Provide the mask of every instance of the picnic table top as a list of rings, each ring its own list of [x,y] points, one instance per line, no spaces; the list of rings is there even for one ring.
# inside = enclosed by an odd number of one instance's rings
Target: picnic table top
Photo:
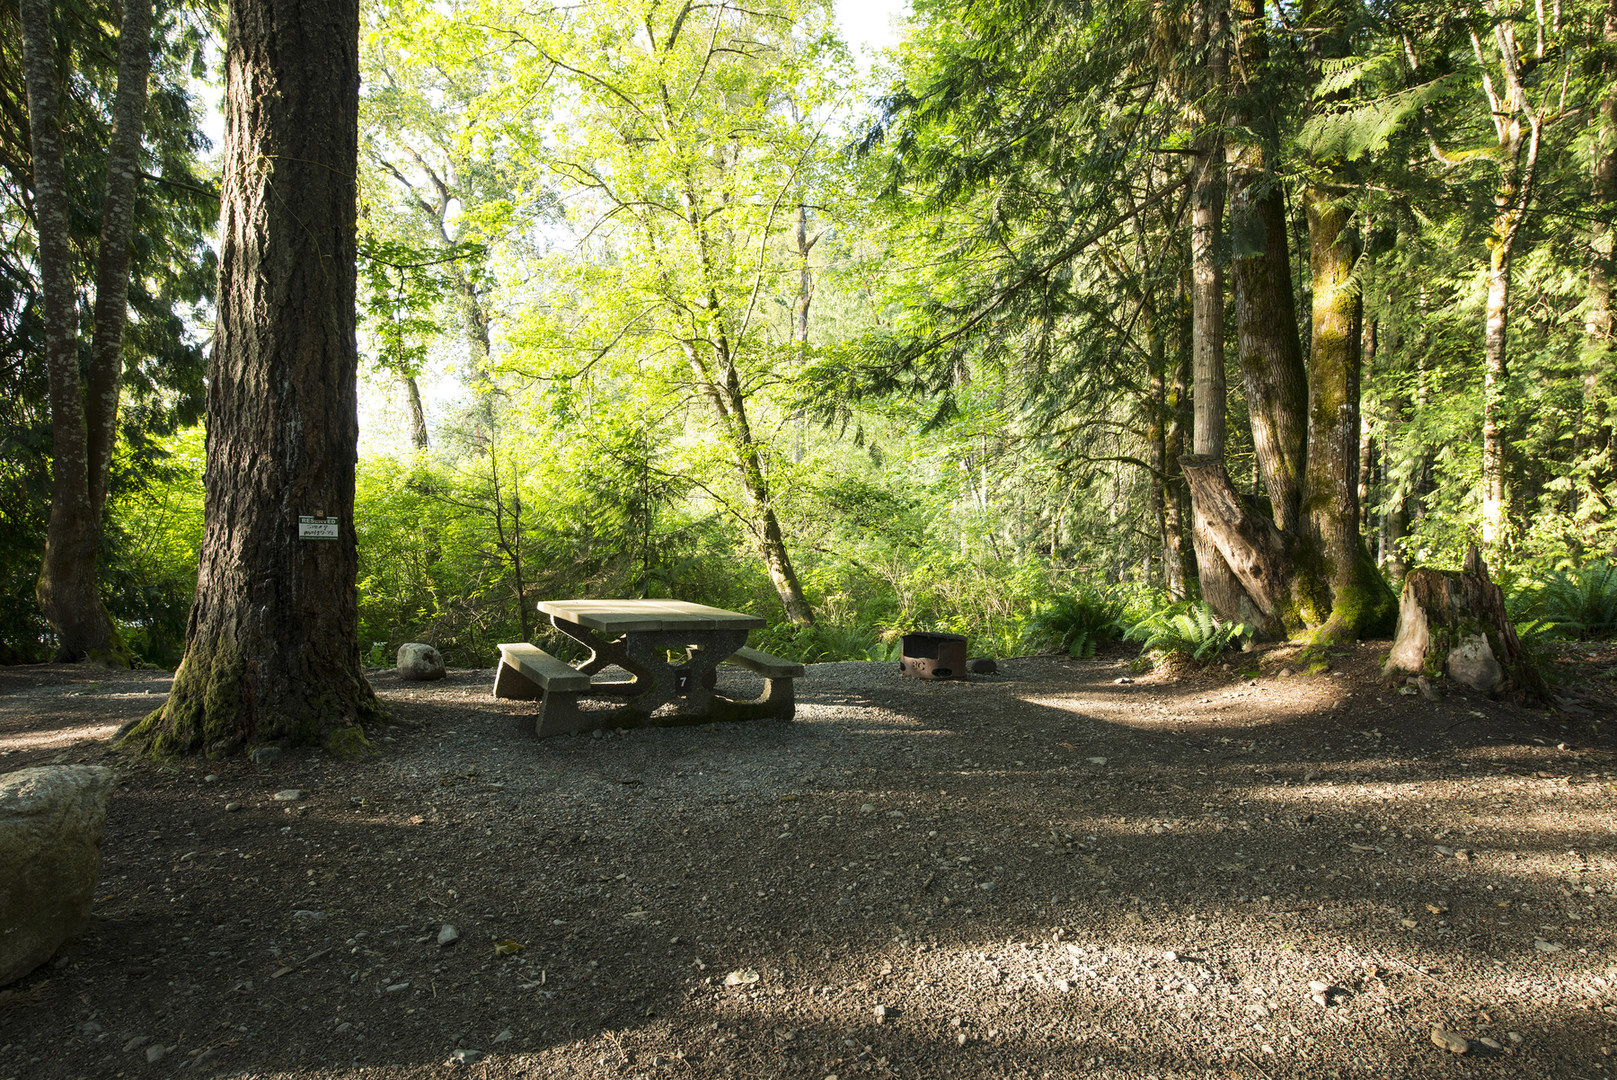
[[[685,601],[657,599],[592,599],[583,600],[541,601],[537,605],[540,612],[603,634],[615,634],[672,630],[750,630],[765,627],[765,620],[760,617]]]

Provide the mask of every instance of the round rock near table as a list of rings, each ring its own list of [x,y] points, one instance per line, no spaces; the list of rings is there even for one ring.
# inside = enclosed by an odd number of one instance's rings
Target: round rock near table
[[[116,778],[113,770],[98,766],[69,765],[28,768],[0,775],[0,866],[6,869],[0,876],[0,986],[19,979],[49,959],[63,942],[82,933],[88,925],[100,866],[99,847]]]
[[[396,669],[401,678],[412,681],[427,681],[445,678],[446,668],[441,654],[432,646],[421,643],[407,643],[400,646],[397,653]]]

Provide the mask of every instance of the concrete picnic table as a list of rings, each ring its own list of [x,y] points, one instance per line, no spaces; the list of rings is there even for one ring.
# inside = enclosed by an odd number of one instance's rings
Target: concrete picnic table
[[[557,630],[589,648],[590,655],[581,665],[568,665],[528,643],[503,644],[494,692],[497,697],[543,698],[544,706],[535,731],[543,735],[600,728],[777,717],[789,719],[796,713],[791,679],[804,675],[803,666],[745,647],[748,632],[766,625],[761,617],[686,601],[642,599],[578,599],[540,602],[537,606]],[[716,693],[718,666],[728,661],[767,676],[764,695],[754,701],[737,701]],[[585,711],[576,708],[576,698],[587,695],[623,698],[618,709]],[[590,678],[610,665],[619,665],[633,676],[632,681],[596,682]],[[661,707],[676,702],[672,715],[651,719]],[[669,662],[669,650],[684,652],[683,662]]]

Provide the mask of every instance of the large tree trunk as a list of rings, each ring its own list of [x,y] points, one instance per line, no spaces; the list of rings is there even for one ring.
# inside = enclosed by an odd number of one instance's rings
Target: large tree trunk
[[[1244,623],[1261,636],[1278,638],[1286,636],[1292,566],[1286,550],[1285,537],[1234,488],[1221,458],[1192,455],[1181,458],[1182,471],[1189,485],[1196,520],[1198,565],[1205,565],[1203,559],[1215,559],[1229,577],[1227,589],[1214,596],[1207,593],[1205,572],[1202,577],[1204,600],[1222,617]]]
[[[1226,377],[1224,353],[1224,275],[1219,253],[1226,190],[1222,143],[1216,118],[1205,114],[1192,154],[1191,229],[1191,298],[1193,329],[1193,456],[1222,464],[1226,437]],[[1217,525],[1191,479],[1192,533],[1200,589],[1204,600],[1219,612],[1234,612],[1249,606],[1238,582],[1213,539]],[[1210,108],[1226,84],[1225,17],[1220,0],[1204,0],[1197,13],[1199,43],[1206,51]]]
[[[1268,107],[1238,94],[1228,149],[1230,227],[1233,255],[1231,269],[1237,326],[1237,342],[1258,468],[1277,528],[1287,536],[1297,531],[1302,493],[1307,420],[1307,383],[1292,285],[1281,183],[1269,166],[1267,142],[1274,142]],[[1260,93],[1269,86],[1267,42],[1261,1],[1245,0],[1236,23],[1240,66],[1248,93]]]
[[[209,372],[205,522],[197,592],[189,619],[187,649],[167,703],[130,733],[154,754],[227,753],[268,740],[323,744],[339,755],[364,748],[363,728],[385,717],[361,671],[357,639],[356,548],[353,514],[357,445],[355,307],[355,239],[358,61],[358,1],[230,0],[227,53],[226,132],[217,335]],[[300,538],[299,515],[336,519],[336,539]]]
[[[1307,551],[1299,560],[1293,597],[1303,618],[1323,640],[1352,640],[1391,629],[1395,600],[1378,574],[1360,537],[1359,462],[1362,298],[1352,278],[1359,251],[1358,237],[1348,228],[1351,208],[1326,189],[1312,187],[1304,194],[1310,234],[1312,293],[1312,323],[1305,492]]]
[[[1613,437],[1612,419],[1601,403],[1609,399],[1609,393],[1602,393],[1602,383],[1610,383],[1614,374],[1614,329],[1612,305],[1613,237],[1609,217],[1617,198],[1617,90],[1603,96],[1597,105],[1592,155],[1589,268],[1585,309],[1585,332],[1582,407],[1574,446],[1580,466],[1587,469],[1596,455],[1608,455]],[[1617,72],[1617,0],[1609,0],[1604,16],[1603,35],[1605,58],[1601,67],[1602,75],[1610,81]],[[1572,489],[1573,513],[1589,481]],[[1610,456],[1601,472],[1609,476]]]
[[[69,197],[59,122],[60,109],[49,2],[24,0],[20,8],[31,137],[32,165],[53,434],[52,504],[36,599],[58,638],[58,661],[94,660],[125,667],[132,658],[101,602],[97,585],[97,559],[112,450],[115,443],[123,335],[127,319],[129,250],[149,73],[151,0],[130,0],[124,5],[117,83],[103,199],[87,404],[79,380],[76,290],[73,283],[68,231]]]

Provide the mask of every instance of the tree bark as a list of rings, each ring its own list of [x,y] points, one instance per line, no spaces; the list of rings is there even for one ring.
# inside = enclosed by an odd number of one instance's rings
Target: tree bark
[[[1513,22],[1489,5],[1495,18],[1492,34],[1504,93],[1497,92],[1487,72],[1488,63],[1479,37],[1472,35],[1474,53],[1483,73],[1483,86],[1497,138],[1496,158],[1500,172],[1494,195],[1494,223],[1488,242],[1489,254],[1484,344],[1484,392],[1482,434],[1482,541],[1489,555],[1505,544],[1509,520],[1504,403],[1508,374],[1508,326],[1513,247],[1531,205],[1543,122],[1524,87]],[[1543,5],[1539,5],[1540,41],[1543,33]]]
[[[1505,467],[1505,440],[1502,423],[1503,393],[1508,374],[1507,333],[1511,278],[1511,248],[1503,237],[1495,236],[1490,242],[1490,257],[1487,279],[1485,322],[1481,476],[1482,498],[1481,534],[1484,547],[1490,552],[1496,551],[1503,542],[1508,512]]]
[[[1208,595],[1206,573],[1202,575],[1204,599],[1220,616],[1247,624],[1259,635],[1280,638],[1285,637],[1292,570],[1283,535],[1236,490],[1221,459],[1197,455],[1181,458],[1181,468],[1188,483],[1196,519],[1198,564],[1215,557],[1226,570],[1229,582],[1219,579],[1221,593]]]
[[[385,717],[362,673],[357,638],[356,545],[353,515],[357,433],[355,310],[355,233],[358,90],[358,0],[230,0],[226,61],[227,81],[217,333],[209,371],[204,536],[185,653],[167,702],[129,735],[153,754],[230,753],[261,742],[321,743],[339,756],[365,748],[363,730]],[[337,518],[336,539],[300,539],[299,515]]]
[[[1391,629],[1395,600],[1378,574],[1360,537],[1359,475],[1362,297],[1352,278],[1359,253],[1358,236],[1348,227],[1352,209],[1329,190],[1313,186],[1304,194],[1310,235],[1310,267],[1312,282],[1312,327],[1308,390],[1308,435],[1304,500],[1308,544],[1300,556],[1293,596],[1303,618],[1321,640],[1348,641]]]
[[[70,206],[59,117],[60,103],[49,2],[24,0],[20,8],[31,142],[33,185],[53,437],[51,510],[36,599],[57,637],[57,661],[91,660],[126,667],[132,659],[99,597],[97,563],[112,448],[115,442],[123,333],[127,318],[129,244],[147,91],[151,13],[150,0],[131,0],[125,5],[105,183],[87,404],[79,374],[77,307],[68,234]]]
[[[1224,464],[1227,396],[1224,350],[1224,274],[1219,258],[1226,185],[1220,117],[1214,115],[1227,85],[1226,14],[1221,0],[1204,0],[1197,12],[1199,41],[1207,57],[1207,87],[1202,122],[1192,153],[1191,248],[1194,419],[1192,445],[1194,459],[1217,464],[1217,474],[1228,485]],[[1222,615],[1253,622],[1265,633],[1275,624],[1244,589],[1238,569],[1230,564],[1222,539],[1232,535],[1225,517],[1229,508],[1217,500],[1225,494],[1215,484],[1197,481],[1186,457],[1180,462],[1190,487],[1193,543],[1202,600]],[[1253,612],[1263,618],[1248,620]]]
[[[1553,693],[1522,647],[1506,611],[1503,591],[1492,581],[1475,545],[1470,548],[1460,573],[1423,567],[1412,570],[1404,582],[1400,603],[1397,635],[1382,674],[1447,675],[1452,679],[1486,693],[1511,692],[1524,704],[1554,704]]]
[[[751,516],[750,526],[761,557],[788,619],[793,625],[804,626],[814,623],[812,607],[808,602],[791,561],[782,530],[770,499],[769,486],[757,445],[752,434],[738,372],[728,360],[728,341],[721,336],[717,342],[707,342],[715,358],[712,362],[704,360],[690,341],[683,344],[687,360],[697,381],[709,401],[729,443],[747,497]]]
[[[403,380],[408,402],[411,440],[413,447],[418,450],[426,450],[429,445],[429,438],[419,386],[416,378],[412,375],[406,375]]]
[[[1184,523],[1190,517],[1188,504],[1189,492],[1179,464],[1185,445],[1192,335],[1189,308],[1182,291],[1176,303],[1178,344],[1172,379],[1166,400],[1167,421],[1164,444],[1163,569],[1164,587],[1173,601],[1185,600],[1188,595],[1188,581],[1192,575],[1189,550],[1185,545]]]
[[[1215,137],[1207,135],[1193,157],[1195,173],[1193,182],[1191,236],[1193,335],[1193,387],[1194,403],[1193,448],[1195,455],[1223,459],[1226,431],[1226,385],[1224,355],[1224,274],[1216,253],[1220,240],[1224,198],[1223,174]]]
[[[1233,250],[1231,270],[1237,325],[1238,358],[1243,376],[1258,469],[1270,501],[1273,521],[1283,534],[1296,533],[1299,521],[1307,430],[1307,383],[1293,292],[1281,184],[1270,167],[1265,137],[1272,142],[1272,124],[1266,110],[1251,99],[1268,86],[1268,52],[1261,1],[1248,0],[1237,22],[1239,49],[1247,94],[1234,96],[1236,107],[1228,141],[1230,231]]]
[[[1614,329],[1612,305],[1613,237],[1609,217],[1617,198],[1617,91],[1610,91],[1598,101],[1592,152],[1589,272],[1586,295],[1581,414],[1574,444],[1579,468],[1589,469],[1596,454],[1609,453],[1612,440],[1612,419],[1599,404],[1609,396],[1601,392],[1601,384],[1613,380]],[[1602,43],[1605,52],[1601,66],[1602,75],[1610,81],[1617,72],[1617,0],[1610,0],[1604,13]],[[1588,480],[1572,488],[1574,514]],[[1610,460],[1607,456],[1605,470],[1610,470]]]

